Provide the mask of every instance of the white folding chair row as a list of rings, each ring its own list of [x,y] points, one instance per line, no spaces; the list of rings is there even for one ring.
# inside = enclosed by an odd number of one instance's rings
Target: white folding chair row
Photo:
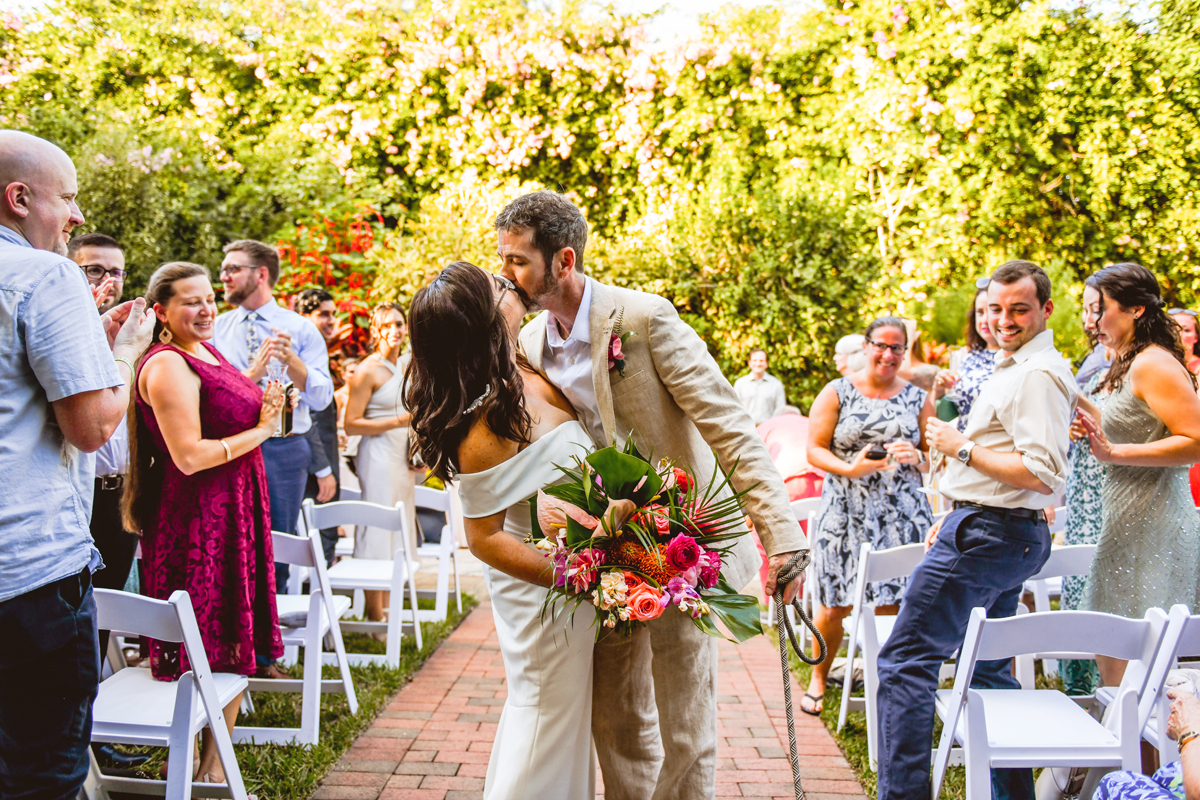
[[[980,690],[969,688],[978,661],[1006,659],[1036,653],[1047,653],[1056,658],[1091,657],[1095,652],[1146,666],[1153,662],[1166,628],[1166,614],[1153,608],[1142,621],[1094,612],[1076,611],[1025,614],[1002,619],[987,619],[984,608],[974,608],[959,657],[953,690],[936,692],[936,712],[945,724],[933,764],[932,800],[938,799],[953,745],[962,745],[966,771],[966,800],[990,800],[991,794],[990,769],[998,768],[1069,767],[1102,768],[1090,770],[1080,797],[1091,797],[1102,772],[1110,768],[1136,770],[1140,765],[1140,731],[1154,707],[1155,697],[1138,689],[1136,678],[1129,672],[1116,693],[1117,712],[1103,725],[1065,694],[1056,690],[1020,689]]]
[[[438,490],[418,485],[415,490],[415,503],[417,507],[444,513],[448,523],[442,527],[440,542],[417,546],[417,556],[439,559],[437,586],[435,594],[435,610],[418,610],[417,619],[431,621],[443,621],[448,617],[449,579],[452,571],[454,578],[454,595],[458,612],[462,612],[462,606],[457,558],[458,541],[465,541],[464,523],[457,485],[451,484],[444,489]]]
[[[310,594],[277,594],[276,600],[282,638],[286,649],[294,652],[300,649],[304,652],[303,679],[297,680],[249,679],[250,692],[301,692],[301,723],[299,728],[280,728],[235,726],[233,737],[235,742],[314,745],[319,741],[320,698],[323,693],[345,693],[351,714],[357,713],[358,703],[338,621],[350,606],[349,598],[333,594],[326,570],[318,531],[313,530],[307,536],[299,537],[272,531],[275,561],[291,564],[293,575],[307,569],[310,579]],[[322,680],[321,669],[324,662],[323,643],[328,637],[335,651],[331,655],[340,671],[340,679]]]
[[[878,713],[876,699],[879,682],[877,664],[879,651],[893,630],[897,617],[893,615],[876,615],[874,607],[866,603],[866,587],[870,583],[908,577],[924,557],[925,549],[923,543],[908,545],[875,551],[870,543],[863,543],[860,550],[857,576],[855,586],[845,673],[838,724],[838,731],[845,727],[849,710],[865,711],[868,740],[868,760],[871,771],[877,770],[878,752]],[[853,685],[854,665],[857,648],[862,650],[864,681],[864,698],[851,698],[851,690]]]
[[[93,708],[92,742],[169,747],[167,781],[162,781],[101,774],[93,759],[88,781],[94,799],[108,800],[108,793],[165,794],[169,800],[186,800],[194,796],[248,799],[222,709],[248,687],[245,676],[211,672],[189,596],[183,591],[175,591],[167,602],[119,591],[95,589],[98,629],[152,638],[165,643],[181,643],[191,669],[174,682],[154,680],[149,669],[121,669],[100,684]],[[211,728],[219,759],[227,780],[226,784],[193,784],[192,771],[196,735],[207,726]]]
[[[1038,573],[1025,581],[1024,589],[1033,595],[1035,612],[1044,612],[1052,610],[1050,603],[1053,596],[1061,597],[1063,577],[1087,575],[1095,555],[1096,545],[1080,545],[1052,545],[1050,555],[1046,563]],[[1057,659],[1044,658],[1041,654],[1035,654],[1031,660],[1042,660],[1044,674],[1048,676],[1058,673]],[[1056,512],[1056,524],[1059,519],[1065,519],[1065,507]]]
[[[1170,701],[1166,694],[1165,682],[1171,670],[1177,668],[1179,657],[1200,657],[1200,615],[1192,616],[1187,606],[1179,603],[1171,608],[1167,616],[1167,627],[1162,644],[1152,666],[1148,670],[1142,665],[1129,664],[1126,671],[1126,678],[1135,681],[1144,680],[1144,692],[1152,696],[1154,701],[1154,712],[1145,720],[1141,733],[1143,738],[1158,750],[1162,764],[1180,760],[1176,745],[1164,735],[1166,721],[1170,712]],[[1096,702],[1103,708],[1111,704],[1115,695],[1112,687],[1099,687],[1096,693]]]
[[[406,553],[406,526],[403,501],[392,507],[361,501],[346,501],[317,505],[307,498],[302,507],[308,529],[318,535],[321,528],[343,525],[363,525],[393,531],[396,548],[392,560],[344,558],[327,571],[329,585],[334,589],[390,592],[389,610],[387,621],[341,621],[342,631],[387,632],[386,655],[347,653],[351,664],[383,663],[393,668],[398,668],[403,625],[409,625],[413,628],[418,649],[424,646],[417,612],[418,604],[413,574],[416,568]],[[404,610],[405,589],[410,602],[410,609]],[[325,660],[333,661],[328,653]]]

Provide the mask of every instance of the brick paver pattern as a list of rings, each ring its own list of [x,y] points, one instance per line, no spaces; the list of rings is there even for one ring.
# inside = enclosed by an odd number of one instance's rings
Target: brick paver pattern
[[[504,673],[489,602],[484,602],[469,615],[334,767],[312,800],[479,800],[482,796],[488,759],[506,693]],[[720,642],[717,797],[793,800],[779,655],[770,640],[760,637],[740,645]],[[810,800],[855,800],[865,797],[850,768],[824,726],[815,718],[797,713],[796,727],[804,788]],[[792,694],[798,701],[801,691],[793,680]]]

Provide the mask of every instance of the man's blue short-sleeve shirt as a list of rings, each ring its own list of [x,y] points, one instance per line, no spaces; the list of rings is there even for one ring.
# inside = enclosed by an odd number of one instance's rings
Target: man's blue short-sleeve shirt
[[[117,386],[123,383],[110,351],[87,282],[78,266],[61,255],[32,248],[26,240],[7,227],[0,226],[0,603],[101,563],[89,530],[95,470],[95,456],[80,452],[66,441],[54,417],[52,402],[73,395]]]

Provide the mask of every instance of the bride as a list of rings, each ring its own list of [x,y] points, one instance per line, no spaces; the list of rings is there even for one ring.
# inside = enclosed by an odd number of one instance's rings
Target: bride
[[[425,462],[439,479],[459,481],[469,548],[483,563],[506,673],[508,692],[486,773],[484,800],[533,797],[566,800],[591,800],[595,795],[591,740],[593,631],[589,627],[590,614],[580,614],[578,623],[542,610],[552,578],[551,561],[523,541],[530,531],[529,497],[563,477],[554,465],[568,466],[590,450],[590,439],[565,397],[516,352],[517,334],[526,309],[509,281],[462,261],[448,265],[431,284],[418,292],[409,311],[412,360],[405,387],[405,403],[412,413],[412,432]]]

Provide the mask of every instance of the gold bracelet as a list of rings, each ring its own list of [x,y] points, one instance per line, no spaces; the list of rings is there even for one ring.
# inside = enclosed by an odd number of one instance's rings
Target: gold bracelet
[[[132,363],[127,359],[123,357],[114,356],[114,362],[122,363],[126,365],[130,370],[131,378],[136,374]]]
[[[1189,730],[1181,735],[1177,743],[1177,750],[1180,754],[1185,746],[1200,736],[1200,732],[1193,730]]]
[[[232,457],[230,448],[227,442],[222,438],[219,442],[225,450],[226,454],[226,464],[230,461]]]

